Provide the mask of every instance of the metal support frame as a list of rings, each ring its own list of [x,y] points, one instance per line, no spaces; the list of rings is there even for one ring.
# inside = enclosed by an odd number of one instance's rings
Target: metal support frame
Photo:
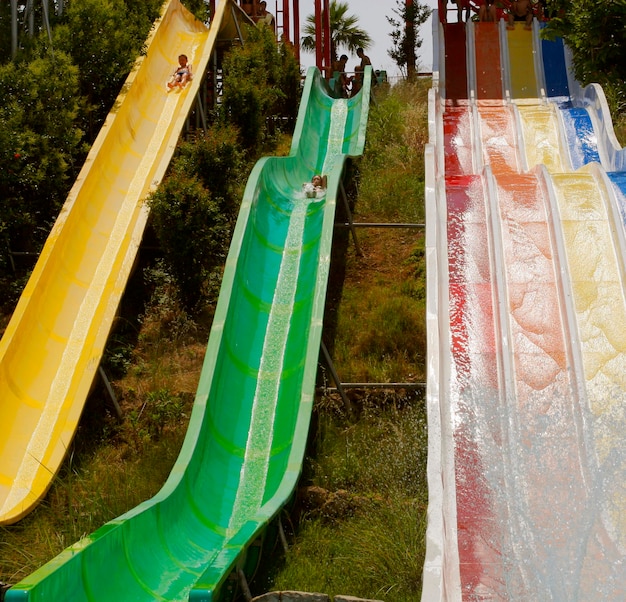
[[[318,388],[318,392],[338,392],[341,396],[350,413],[354,410],[352,404],[345,394],[346,389],[364,388],[397,389],[406,389],[417,390],[426,388],[426,383],[421,382],[415,383],[342,383],[339,378],[329,353],[322,340],[321,347],[331,374],[336,384],[336,388],[328,387]],[[355,223],[352,219],[352,215],[343,183],[341,180],[340,185],[340,192],[348,217],[348,222],[344,223],[336,223],[334,227],[341,228],[350,228],[354,240],[357,255],[361,256],[363,255],[359,246],[356,234],[356,228],[360,227],[377,228],[397,228],[420,229],[426,228],[424,223]]]
[[[296,60],[299,65],[300,63],[300,27],[299,20],[300,22],[299,0],[293,0],[293,26],[294,30],[293,37],[293,45],[295,52]]]
[[[239,21],[236,14],[235,8],[231,5],[231,12],[233,20],[233,22],[237,31],[238,36],[242,46],[244,46],[244,40],[240,26]]]
[[[289,547],[284,529],[281,516],[280,517],[280,513],[277,520],[278,526],[279,538],[285,554],[287,554],[289,550]]]
[[[212,63],[210,74],[212,78],[212,102],[213,106],[210,108],[214,109],[217,105],[221,103],[221,96],[223,92],[223,88],[222,81],[218,76],[218,69],[217,54],[215,51],[210,59],[211,64]]]
[[[322,30],[322,15],[321,0],[315,0],[314,7],[314,19],[316,35],[315,44],[316,67],[320,70],[324,76],[326,75],[323,70],[323,59]]]
[[[405,383],[342,383],[342,389],[399,389],[422,390],[426,388],[426,382],[407,382]],[[334,392],[335,389],[331,387],[326,387],[321,390]]]
[[[347,396],[344,390],[340,379],[336,371],[331,357],[322,339],[321,344],[320,345],[328,368],[329,368],[337,389],[342,399],[347,411],[351,416],[354,412],[354,408],[353,405]]]
[[[239,566],[236,570],[238,579],[246,602],[252,602],[252,595],[248,585],[246,577],[244,572]]]
[[[223,92],[223,78],[220,79],[218,75],[218,51],[215,47],[208,62],[206,71],[202,75],[202,80],[200,88],[197,93],[195,101],[196,112],[195,119],[195,130],[202,129],[206,135],[209,125],[209,111],[219,104],[219,100]],[[239,20],[237,16],[235,5],[230,7],[233,19],[233,22],[237,32],[237,36],[231,40],[232,43],[239,42],[244,47],[244,40]],[[191,117],[189,114],[185,123],[185,132],[189,134],[191,122]],[[212,88],[212,107],[209,106],[209,84]]]
[[[11,55],[13,59],[17,53],[17,40],[18,36],[17,17],[17,0],[11,0],[11,34],[12,38],[11,45]]]
[[[352,212],[349,206],[347,196],[344,185],[342,179],[340,182],[340,195],[344,204],[345,209],[347,213],[348,221],[348,227],[350,228],[355,245],[356,252],[359,257],[363,256],[362,252],[359,245],[352,217]]]
[[[36,252],[26,251],[13,251],[8,247],[8,252],[13,271],[14,273],[16,270],[16,265],[15,267],[14,257],[38,257],[40,253]]]
[[[196,125],[198,128],[198,119],[200,120],[202,129],[206,134],[208,127],[205,109],[206,98],[206,94],[202,98],[201,90],[205,89],[205,85],[201,83],[200,89],[197,93],[196,98],[197,116],[196,121]]]
[[[119,420],[123,420],[123,414],[114,391],[108,378],[101,364],[98,369],[99,374],[102,379],[105,386],[107,392],[115,410],[117,416]]]
[[[11,0],[11,54],[12,58],[16,58],[19,42],[19,33],[18,4],[25,6],[22,14],[23,20],[23,24],[27,25],[28,35],[33,36],[35,31],[34,8],[34,4],[35,0],[26,0],[26,2],[19,3],[18,0]],[[52,38],[49,17],[49,0],[42,0],[42,25],[46,30],[50,42],[52,42]],[[62,14],[63,8],[63,1],[61,0],[56,3],[56,11],[58,15]]]
[[[426,224],[420,223],[383,223],[375,222],[371,223],[363,222],[347,222],[342,224],[338,223],[334,227],[343,228],[391,228],[424,229]]]

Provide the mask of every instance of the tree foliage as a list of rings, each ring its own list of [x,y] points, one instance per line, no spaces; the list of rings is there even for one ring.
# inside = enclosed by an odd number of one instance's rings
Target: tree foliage
[[[555,15],[548,23],[543,35],[550,38],[560,35],[572,51],[574,72],[577,79],[584,85],[595,82],[599,83],[603,86],[614,109],[622,111],[626,108],[626,26],[626,0],[548,0],[548,7]]]
[[[263,25],[258,27],[250,26],[245,45],[241,47],[234,47],[224,58],[224,89],[221,118],[223,122],[230,122],[237,126],[241,135],[242,144],[249,149],[258,148],[266,139],[269,133],[267,122],[268,116],[282,116],[293,122],[297,111],[300,82],[300,71],[290,46],[283,44],[277,45],[272,29]]]
[[[416,0],[408,6],[404,0],[396,0],[397,5],[393,10],[396,17],[385,17],[393,29],[390,35],[392,39],[392,48],[388,50],[388,55],[405,75],[415,71],[417,60],[417,51],[421,48],[423,40],[416,33],[420,26],[424,24],[432,13],[432,9]]]
[[[168,177],[148,201],[151,211],[151,218],[168,266],[178,286],[183,304],[191,312],[196,311],[207,297],[207,286],[213,274],[224,263],[239,204],[239,177],[244,160],[237,141],[237,131],[232,127],[216,126],[194,140],[182,143]]]
[[[0,231],[11,246],[29,246],[29,240],[18,240],[28,232],[41,232],[38,242],[42,243],[53,220],[65,199],[69,185],[77,174],[73,159],[82,154],[82,132],[75,124],[80,110],[80,97],[78,93],[78,71],[67,54],[57,51],[54,55],[44,51],[41,56],[19,64],[7,64],[0,66],[0,89],[4,90],[0,108],[0,195],[3,201],[0,207]]]
[[[178,171],[175,176],[166,180],[150,200],[153,222],[168,264],[178,285],[182,302],[189,310],[194,311],[205,297],[206,285],[213,268],[224,262],[228,238],[230,232],[227,219],[220,209],[220,198],[216,199],[197,177]]]
[[[371,47],[372,41],[368,33],[358,26],[358,16],[348,15],[349,8],[347,4],[336,0],[331,0],[329,7],[331,46],[331,63],[335,63],[338,59],[338,52],[340,48],[344,48],[349,52],[353,53],[360,47],[367,49]],[[315,51],[317,35],[315,20],[315,14],[307,15],[301,43],[302,50]]]
[[[184,308],[193,313],[202,307],[210,293],[210,284],[226,256],[243,189],[242,177],[246,156],[253,156],[269,139],[267,120],[276,116],[288,118],[283,122],[293,124],[298,107],[300,84],[300,71],[290,46],[276,43],[273,31],[265,26],[251,27],[247,34],[245,46],[232,48],[224,58],[224,92],[219,119],[208,132],[180,145],[167,178],[149,200],[154,228],[165,254],[165,262],[177,285]]]
[[[136,0],[82,0],[69,3],[62,25],[55,27],[53,39],[54,47],[63,50],[69,54],[79,69],[81,94],[85,96],[91,112],[87,128],[90,138],[94,137],[109,111],[136,58],[142,50],[143,44],[152,24],[159,14],[160,0],[151,0],[140,2]]]
[[[36,251],[41,246],[82,164],[88,148],[114,101],[159,12],[162,0],[74,0],[65,3],[63,14],[55,15],[51,5],[50,19],[52,35],[42,25],[42,3],[31,3],[36,31],[31,34],[26,31],[22,11],[18,30],[19,45],[16,57],[11,58],[11,19],[10,2],[0,3],[0,46],[4,51],[0,68],[0,191],[3,201],[0,211],[0,235],[11,248],[28,248]]]

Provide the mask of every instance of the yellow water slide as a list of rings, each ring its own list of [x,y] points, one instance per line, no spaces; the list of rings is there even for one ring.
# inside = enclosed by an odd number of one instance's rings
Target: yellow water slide
[[[0,524],[12,524],[28,513],[46,493],[67,452],[98,367],[111,326],[140,244],[148,213],[143,200],[159,184],[170,161],[180,133],[200,88],[201,78],[217,41],[240,37],[240,23],[248,19],[232,0],[221,1],[208,29],[176,0],[168,0],[146,43],[147,53],[138,59],[99,134],[49,236],[0,343],[0,423],[3,435],[0,439]],[[196,76],[182,91],[166,91],[165,82],[172,73],[180,53],[187,54]]]

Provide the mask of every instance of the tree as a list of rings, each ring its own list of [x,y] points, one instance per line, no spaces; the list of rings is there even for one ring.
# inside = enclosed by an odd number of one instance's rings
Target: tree
[[[170,178],[166,179],[158,189],[148,200],[151,211],[151,217],[167,262],[177,283],[181,300],[188,311],[195,313],[206,299],[207,287],[212,272],[224,262],[228,248],[230,226],[228,217],[222,210],[223,199],[214,196],[196,176],[187,174],[183,171],[174,169]]]
[[[243,172],[244,156],[238,142],[238,131],[232,126],[215,125],[206,132],[190,140],[181,142],[167,178],[148,199],[151,212],[151,220],[163,251],[165,271],[172,276],[185,309],[192,314],[201,309],[210,293],[210,285],[224,262],[239,208],[242,187],[241,176]]]
[[[367,50],[371,45],[372,41],[368,33],[357,25],[359,17],[348,15],[348,4],[332,0],[329,6],[331,45],[331,64],[338,61],[338,49],[344,47],[353,54],[359,46]],[[315,14],[307,16],[305,26],[303,31],[304,35],[301,39],[301,46],[304,51],[315,51],[316,45],[316,39]]]
[[[267,121],[268,116],[288,116],[290,123],[297,109],[300,80],[300,72],[294,56],[289,46],[282,44],[277,45],[273,30],[266,26],[249,26],[245,46],[233,48],[225,57],[223,65],[224,73],[224,90],[221,112],[221,121],[233,123],[239,128],[243,145],[249,149],[258,148],[265,140],[268,134]]]
[[[72,56],[74,63],[79,67],[81,92],[87,99],[88,106],[91,110],[88,122],[84,127],[90,140],[94,139],[119,92],[123,83],[141,50],[151,26],[159,14],[160,0],[133,2],[130,6],[138,12],[133,12],[123,0],[82,0],[71,2],[64,13],[64,24],[54,28],[53,33],[54,48],[63,50]]]
[[[387,16],[387,21],[394,28],[390,35],[393,43],[392,49],[388,50],[388,54],[404,74],[411,78],[415,75],[417,58],[417,51],[422,45],[422,41],[416,34],[417,29],[426,22],[432,12],[431,8],[415,0],[409,5],[403,0],[396,0],[397,6],[393,10],[398,18]]]
[[[68,186],[78,173],[74,162],[85,154],[81,144],[82,132],[75,125],[80,106],[78,91],[78,70],[72,63],[70,57],[61,51],[49,52],[42,48],[41,55],[28,62],[0,65],[0,89],[4,90],[0,109],[0,197],[3,201],[0,210],[0,231],[13,246],[19,238],[19,246],[30,246],[32,233],[45,236],[66,197]],[[44,241],[37,239],[34,244],[35,248]]]
[[[574,72],[577,80],[584,85],[595,82],[602,84],[613,109],[624,111],[626,103],[626,29],[624,25],[626,18],[626,2],[622,0],[549,0],[548,8],[554,15],[541,35],[550,39],[560,36],[572,51]]]
[[[224,57],[224,91],[218,122],[204,135],[180,144],[168,176],[148,201],[155,230],[165,254],[165,265],[177,286],[185,309],[192,313],[201,309],[210,292],[210,284],[225,258],[243,189],[244,159],[252,156],[269,141],[267,122],[274,116],[289,118],[278,120],[288,125],[297,110],[300,90],[300,72],[291,47],[286,44],[277,44],[272,29],[262,26],[249,26],[245,46],[234,46]]]

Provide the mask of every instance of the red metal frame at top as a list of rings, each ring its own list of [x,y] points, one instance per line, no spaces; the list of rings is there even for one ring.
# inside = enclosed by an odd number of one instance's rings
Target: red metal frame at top
[[[315,53],[316,59],[316,65],[328,78],[332,74],[331,57],[330,6],[330,0],[314,0],[314,14],[315,28],[317,33]],[[282,29],[282,41],[293,45],[296,58],[300,62],[300,0],[268,0],[269,7],[273,7],[276,12],[275,17],[280,14],[282,18],[277,21]],[[216,0],[209,0],[212,15],[215,10]]]
[[[316,36],[316,65],[326,77],[330,77],[332,73],[331,58],[330,17],[329,0],[315,0],[314,10],[315,24],[316,32],[320,32]],[[300,0],[294,0],[295,3]]]
[[[438,4],[439,20],[443,23],[447,23],[447,14],[448,10],[457,11],[457,7],[448,8],[448,0],[438,0]],[[512,0],[498,0],[496,7],[498,11],[505,12],[511,10],[512,4]],[[477,14],[483,1],[484,0],[465,0],[465,3],[469,6],[470,10]],[[532,4],[532,11],[534,15],[537,15],[539,4]],[[414,0],[407,0],[407,5],[409,5]]]

